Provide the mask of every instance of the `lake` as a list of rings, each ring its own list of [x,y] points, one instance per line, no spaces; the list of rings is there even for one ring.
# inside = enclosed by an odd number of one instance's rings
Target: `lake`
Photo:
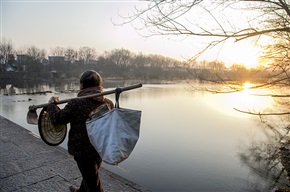
[[[263,126],[259,117],[237,112],[234,108],[257,111],[272,107],[274,103],[272,97],[260,97],[249,94],[248,90],[240,92],[225,94],[213,94],[208,92],[196,91],[191,90],[192,86],[185,84],[146,84],[141,88],[122,93],[120,97],[120,106],[124,108],[136,109],[142,111],[140,139],[130,157],[118,166],[102,164],[103,167],[153,191],[178,191],[259,191],[275,191],[276,187],[284,186],[287,181],[284,175],[277,176],[279,172],[283,172],[281,164],[276,162],[276,167],[266,166],[267,162],[262,162],[263,158],[256,160],[251,157],[260,153],[268,153],[263,144],[268,143],[267,149],[277,147],[270,137],[271,133]],[[53,95],[59,96],[60,100],[75,97],[77,93],[62,93],[58,90],[70,89],[68,87],[58,88],[46,86],[41,89],[53,91],[52,93],[43,95],[23,95],[5,96],[1,93],[1,115],[33,132],[38,135],[37,126],[26,124],[26,114],[29,106],[44,103]],[[60,145],[66,149],[66,140]],[[114,100],[114,95],[109,95],[108,98]],[[199,87],[199,84],[194,84],[194,87]]]

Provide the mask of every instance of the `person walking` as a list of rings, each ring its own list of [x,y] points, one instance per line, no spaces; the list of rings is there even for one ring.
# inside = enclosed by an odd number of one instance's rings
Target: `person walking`
[[[49,100],[49,105],[47,109],[50,118],[52,123],[57,124],[66,124],[70,123],[70,129],[68,139],[68,150],[69,154],[73,155],[79,169],[82,175],[82,181],[80,187],[74,186],[70,186],[70,192],[103,192],[103,190],[100,179],[99,171],[102,161],[101,157],[92,145],[88,137],[86,127],[86,122],[89,117],[90,112],[94,110],[106,102],[113,108],[114,106],[112,101],[108,99],[103,96],[83,99],[73,99],[67,103],[67,104],[63,109],[59,109],[54,103],[58,101],[58,97],[53,96]],[[83,72],[80,78],[80,90],[77,96],[79,97],[103,92],[102,81],[102,77],[96,71],[92,70],[87,71]]]

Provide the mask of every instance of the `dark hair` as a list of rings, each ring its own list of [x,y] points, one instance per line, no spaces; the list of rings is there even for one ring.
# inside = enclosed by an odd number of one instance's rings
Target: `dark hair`
[[[102,85],[102,78],[96,71],[92,70],[88,70],[84,72],[83,72],[80,78],[80,81],[81,89],[84,89],[89,87],[100,86]]]

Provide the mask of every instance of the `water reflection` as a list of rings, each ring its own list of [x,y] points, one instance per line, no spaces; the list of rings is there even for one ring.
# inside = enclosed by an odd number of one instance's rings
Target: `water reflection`
[[[78,80],[73,80],[71,81],[66,80],[62,81],[41,82],[33,81],[21,81],[5,83],[6,82],[0,82],[0,94],[6,95],[10,95],[35,94],[58,93],[75,93],[79,91],[79,84]],[[117,81],[111,80],[109,81],[105,81],[103,87],[107,88],[122,86],[120,87],[125,86],[140,83],[136,81]]]
[[[251,180],[244,181],[248,187],[244,191],[262,192],[267,191],[277,191],[283,189],[289,190],[290,178],[286,178],[288,166],[284,166],[281,159],[281,144],[290,141],[290,137],[289,133],[290,129],[289,124],[289,116],[264,116],[263,114],[271,113],[273,111],[277,112],[283,110],[285,106],[287,107],[287,102],[283,102],[283,99],[273,99],[268,89],[251,90],[250,88],[256,85],[245,83],[243,86],[244,90],[242,91],[243,99],[251,108],[247,107],[241,110],[254,113],[261,114],[259,120],[256,120],[259,127],[264,135],[264,140],[258,140],[255,136],[251,137],[251,141],[247,144],[242,145],[238,154],[241,161],[242,165],[248,167],[251,172]],[[282,160],[290,163],[290,156]]]
[[[246,191],[260,192],[269,191],[273,191],[284,188],[289,186],[289,181],[286,177],[287,173],[284,166],[282,166],[281,161],[280,155],[281,151],[279,150],[282,141],[289,140],[289,130],[287,131],[285,127],[281,127],[276,125],[267,123],[262,125],[262,130],[266,138],[262,141],[257,141],[257,139],[253,137],[251,142],[242,146],[240,152],[238,153],[242,164],[250,168],[252,180],[245,181],[248,187]]]
[[[273,98],[253,96],[247,92],[224,94],[212,94],[205,92],[190,92],[185,85],[144,85],[142,89],[121,93],[120,103],[121,107],[137,109],[142,111],[141,129],[140,138],[131,156],[118,167],[103,165],[110,170],[126,178],[155,191],[272,191],[276,188],[284,185],[288,182],[283,172],[283,168],[279,162],[277,149],[280,141],[286,133],[282,129],[277,131],[277,127],[282,127],[282,123],[276,119],[264,119],[268,124],[265,128],[259,118],[237,112],[232,108],[242,106],[247,109],[258,101],[247,103],[251,99],[266,99],[263,104],[255,106],[259,110],[273,104]],[[74,87],[68,84],[57,87],[44,87],[40,89],[54,91],[43,95],[24,95],[2,96],[1,114],[19,124],[34,132],[37,128],[28,126],[25,119],[28,105],[46,103],[50,96],[56,94],[62,99],[76,97],[76,92],[63,90],[75,90],[79,86]],[[133,83],[128,82],[124,83],[116,82],[120,86]],[[108,95],[110,99],[114,100],[114,95]],[[105,85],[109,88],[116,86]],[[273,120],[277,124],[270,124]],[[34,100],[28,101],[29,97]]]

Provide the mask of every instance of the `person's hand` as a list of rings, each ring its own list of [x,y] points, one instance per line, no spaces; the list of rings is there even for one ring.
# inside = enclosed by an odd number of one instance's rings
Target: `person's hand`
[[[59,97],[53,96],[49,99],[48,103],[55,103],[59,101]]]

